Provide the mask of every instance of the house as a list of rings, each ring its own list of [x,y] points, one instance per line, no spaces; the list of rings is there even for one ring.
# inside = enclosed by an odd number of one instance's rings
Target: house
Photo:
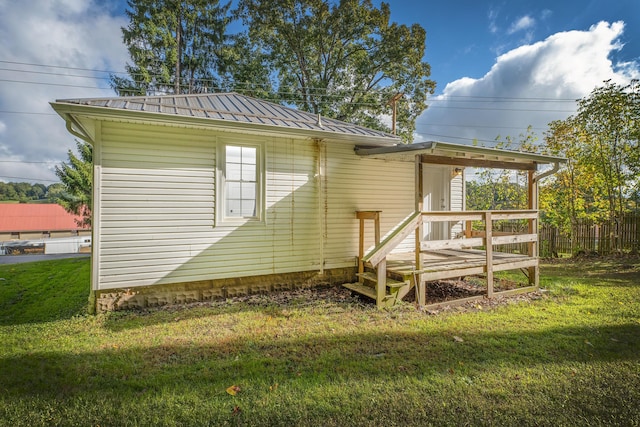
[[[468,166],[506,166],[530,171],[531,211],[521,212],[534,228],[537,217],[534,179],[537,165],[562,161],[539,155],[435,142],[405,145],[395,136],[234,93],[57,100],[50,105],[66,121],[68,132],[93,144],[94,165],[92,290],[97,311],[203,300],[324,283],[350,283],[356,292],[367,293],[381,306],[406,293],[411,286],[421,286],[429,277],[420,260],[410,269],[405,259],[400,285],[388,281],[394,254],[420,253],[424,241],[447,242],[465,232],[466,221],[486,219],[487,212],[464,216],[464,168]],[[515,267],[525,266],[538,272],[533,231],[527,235],[533,252]],[[492,238],[490,229],[488,236],[463,238],[476,246]],[[445,211],[449,216],[443,219],[424,216],[433,211]],[[532,274],[532,286],[537,286],[537,273]]]
[[[86,227],[78,225],[81,217],[68,213],[62,206],[55,204],[35,204],[13,203],[1,203],[0,208],[0,241],[44,239],[90,235],[91,231]]]

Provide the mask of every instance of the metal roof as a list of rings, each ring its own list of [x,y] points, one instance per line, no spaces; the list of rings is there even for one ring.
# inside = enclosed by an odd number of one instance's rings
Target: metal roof
[[[103,108],[110,110],[183,117],[223,123],[244,124],[251,127],[255,126],[277,128],[288,132],[318,133],[344,137],[354,137],[360,140],[364,138],[372,139],[378,145],[392,145],[401,141],[397,136],[383,132],[298,110],[270,102],[235,93],[212,93],[208,94],[189,94],[177,95],[66,99],[58,100],[51,105],[58,111],[60,106],[78,105]]]
[[[390,159],[410,161],[414,161],[416,155],[439,156],[467,163],[471,165],[476,162],[478,167],[484,162],[492,161],[519,164],[543,164],[562,163],[566,162],[566,158],[514,150],[469,145],[435,141],[429,141],[420,143],[404,144],[388,147],[356,147],[357,155],[383,159]]]
[[[81,217],[66,212],[62,206],[55,204],[11,204],[0,203],[0,232],[52,231],[78,230],[88,228],[86,227],[77,225],[77,221],[83,220]]]

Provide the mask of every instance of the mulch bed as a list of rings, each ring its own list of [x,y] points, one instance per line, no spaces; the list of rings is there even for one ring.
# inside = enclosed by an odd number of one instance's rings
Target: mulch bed
[[[484,295],[486,294],[486,280],[473,276],[463,278],[428,282],[426,289],[426,303],[431,304],[457,300],[470,297]],[[516,282],[504,279],[496,279],[494,282],[494,291],[496,292],[514,289],[524,286]],[[415,290],[413,289],[402,299],[407,302],[415,301]]]
[[[263,307],[276,305],[282,308],[310,306],[329,303],[338,305],[347,304],[354,306],[366,307],[374,305],[370,299],[353,293],[349,290],[341,286],[328,286],[267,293],[234,297],[222,300],[201,302],[179,305],[170,305],[145,310],[152,311],[159,310],[176,311],[191,307],[222,307],[234,304],[245,304],[250,306]],[[477,277],[467,277],[456,280],[445,280],[432,282],[427,285],[427,304],[451,301],[472,296],[482,295],[486,294],[485,280]],[[453,308],[447,306],[437,310],[426,310],[426,313],[433,315],[443,312],[452,311],[462,312],[469,311],[476,311],[517,302],[528,301],[543,298],[544,292],[535,292],[505,297],[501,296],[491,299],[470,302]],[[516,288],[523,285],[507,280],[501,279],[494,282],[494,289],[498,291]],[[415,303],[415,293],[412,289],[403,300],[408,305]]]

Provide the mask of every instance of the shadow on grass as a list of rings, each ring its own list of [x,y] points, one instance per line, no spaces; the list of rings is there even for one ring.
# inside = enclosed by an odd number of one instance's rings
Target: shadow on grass
[[[215,340],[215,344],[172,344],[125,348],[109,346],[86,353],[53,350],[0,358],[0,388],[3,394],[11,399],[35,396],[54,399],[99,396],[105,393],[113,398],[120,396],[134,397],[138,392],[170,390],[174,393],[222,393],[232,383],[249,389],[257,383],[303,383],[312,387],[331,382],[392,380],[409,376],[418,378],[457,375],[473,376],[491,368],[514,366],[524,369],[547,363],[638,361],[640,357],[640,324],[625,324],[619,326],[559,328],[533,332],[512,332],[490,331],[472,334],[461,334],[463,341],[455,340],[449,332],[429,333],[410,332],[346,334],[342,335],[298,338],[259,337],[254,339],[229,337]]]
[[[635,260],[633,263],[623,259],[612,262],[597,262],[591,263],[587,261],[581,261],[575,264],[565,263],[545,264],[541,275],[543,282],[550,283],[556,282],[560,283],[565,280],[570,280],[572,283],[577,281],[589,286],[600,287],[623,288],[631,288],[640,286],[640,260]]]

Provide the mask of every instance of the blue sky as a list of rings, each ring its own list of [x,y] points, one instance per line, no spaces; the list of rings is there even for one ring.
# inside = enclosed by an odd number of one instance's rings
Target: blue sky
[[[440,1],[390,0],[392,20],[404,24],[420,23],[428,32],[425,59],[432,66],[431,78],[437,82],[436,94],[430,98],[430,106],[417,121],[416,141],[434,140],[491,145],[499,135],[503,139],[508,135],[516,139],[530,124],[540,138],[550,121],[565,118],[575,111],[575,100],[585,96],[606,79],[625,84],[632,78],[640,78],[640,1],[636,0]],[[120,27],[127,24],[124,0],[0,0],[0,108],[0,181],[37,181],[48,183],[55,181],[54,166],[66,159],[66,151],[74,147],[73,137],[67,133],[62,120],[53,113],[48,104],[52,100],[63,98],[113,96],[106,79],[108,74],[90,70],[123,71],[128,57],[121,39]]]
[[[489,1],[458,0],[433,2],[404,0],[391,0],[392,19],[405,24],[417,22],[427,30],[427,46],[425,59],[432,65],[432,77],[438,84],[437,92],[441,93],[447,83],[463,77],[479,78],[489,71],[498,56],[521,45],[543,40],[555,33],[572,30],[586,30],[601,21],[613,22],[624,21],[627,29],[621,40],[625,45],[624,49],[611,55],[614,60],[640,60],[640,1],[634,0],[581,0],[535,0],[531,1],[515,0],[493,2]]]

